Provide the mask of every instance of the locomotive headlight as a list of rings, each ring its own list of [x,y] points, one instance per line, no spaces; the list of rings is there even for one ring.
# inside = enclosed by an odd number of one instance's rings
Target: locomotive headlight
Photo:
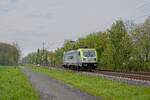
[[[87,66],[87,64],[84,64],[84,66]]]

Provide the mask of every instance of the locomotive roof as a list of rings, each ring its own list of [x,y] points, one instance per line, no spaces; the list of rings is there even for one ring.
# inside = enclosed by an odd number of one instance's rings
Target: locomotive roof
[[[93,48],[78,48],[80,49],[72,50],[71,50],[63,53],[71,53],[84,50],[97,50]]]

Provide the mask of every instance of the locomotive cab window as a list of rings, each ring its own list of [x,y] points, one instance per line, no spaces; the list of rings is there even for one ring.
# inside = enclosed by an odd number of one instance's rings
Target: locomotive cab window
[[[81,55],[79,51],[78,53],[79,57]]]
[[[95,51],[93,50],[87,50],[83,51],[83,56],[86,57],[95,57],[96,55]]]

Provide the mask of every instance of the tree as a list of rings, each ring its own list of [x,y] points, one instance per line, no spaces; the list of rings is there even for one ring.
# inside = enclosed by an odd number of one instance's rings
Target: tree
[[[145,60],[146,62],[150,61],[149,57],[150,53],[150,17],[148,17],[145,21],[143,25],[143,36],[141,40],[143,48],[143,51],[145,56]]]
[[[130,57],[131,52],[130,48],[132,47],[132,41],[130,37],[127,33],[126,28],[123,21],[121,20],[117,20],[115,24],[114,22],[113,24],[110,31],[109,30],[110,34],[110,39],[112,46],[112,50],[113,48],[112,52],[114,53],[112,53],[113,57],[112,55],[113,59],[113,66],[114,70],[119,69],[124,69],[124,66],[125,68],[128,64],[128,60]]]
[[[136,25],[132,33],[133,41],[134,39],[134,57],[135,65],[137,66],[136,69],[137,70],[146,70],[150,69],[146,63],[149,63],[150,61],[150,17],[148,17],[144,22],[144,23]]]
[[[0,65],[17,65],[20,57],[20,52],[19,54],[20,51],[16,48],[18,47],[8,44],[4,43],[0,43]]]
[[[41,62],[40,51],[39,47],[37,50],[36,63],[36,64],[40,64]]]
[[[105,69],[109,70],[112,70],[113,68],[114,61],[113,63],[114,59],[113,58],[113,49],[111,41],[109,40],[105,49],[104,50],[104,51],[101,56],[101,60],[102,66],[101,68],[107,70]]]

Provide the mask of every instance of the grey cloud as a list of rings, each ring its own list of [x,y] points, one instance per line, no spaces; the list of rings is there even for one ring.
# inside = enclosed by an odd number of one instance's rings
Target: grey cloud
[[[8,42],[11,43],[15,41],[17,41],[23,49],[23,53],[27,54],[29,52],[41,47],[42,46],[42,42],[45,41],[49,50],[52,50],[58,47],[62,46],[62,42],[56,44],[56,42],[63,41],[66,39],[71,39],[75,40],[79,37],[81,37],[85,36],[91,32],[102,31],[110,27],[114,20],[115,21],[118,17],[122,17],[124,19],[131,19],[136,17],[139,16],[144,13],[139,10],[135,9],[140,2],[136,0],[1,0],[0,3],[0,41]],[[50,46],[49,45],[49,44],[54,44]]]

